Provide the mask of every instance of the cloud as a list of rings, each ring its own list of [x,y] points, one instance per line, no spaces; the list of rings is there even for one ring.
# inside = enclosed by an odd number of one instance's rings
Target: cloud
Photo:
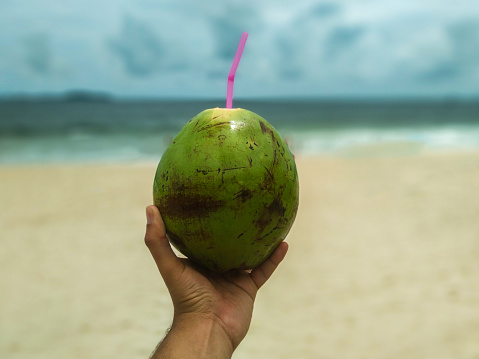
[[[447,26],[442,25],[426,25],[414,33],[410,34],[408,45],[410,47],[409,54],[410,61],[406,65],[412,81],[421,82],[425,84],[448,83],[452,86],[457,86],[458,81],[468,82],[475,79],[479,79],[479,26],[478,22],[462,22],[464,21]]]
[[[479,18],[474,21],[463,22],[454,24],[448,28],[448,33],[453,45],[455,59],[459,65],[469,68],[472,67],[479,68]]]
[[[249,6],[247,5],[240,6],[230,5],[226,5],[220,15],[213,15],[209,17],[208,22],[210,24],[213,38],[216,45],[215,52],[215,56],[224,61],[232,61],[235,55],[239,41],[243,32],[249,32],[249,33],[257,31],[261,28],[261,19],[257,11],[255,11],[254,5]]]
[[[32,77],[32,74],[42,77],[43,81],[53,78],[56,80],[70,76],[71,70],[70,65],[63,53],[53,46],[52,35],[44,32],[32,32],[23,36],[21,50],[21,60],[17,63],[15,57],[10,58],[10,67],[13,66],[10,71],[26,77]]]
[[[341,9],[341,6],[337,3],[333,3],[326,2],[324,3],[315,4],[309,11],[311,15],[312,16],[319,19],[322,18],[326,18],[334,16],[340,13]]]
[[[365,32],[365,28],[361,26],[357,25],[349,25],[345,26],[341,25],[332,30],[329,34],[325,42],[325,46],[324,50],[328,58],[333,58],[339,55],[343,52],[347,50],[357,43]]]
[[[436,82],[447,81],[455,78],[461,75],[461,70],[457,63],[448,62],[446,63],[439,63],[434,67],[422,73],[418,74],[418,79],[423,82]]]
[[[217,39],[217,43],[216,54],[220,59],[225,60],[230,60],[234,58],[239,40],[241,36],[245,29],[245,26],[242,26],[240,21],[230,21],[225,18],[217,18],[212,21],[213,32]]]
[[[277,55],[276,61],[273,65],[280,79],[288,81],[300,79],[303,75],[305,62],[299,54],[301,53],[301,44],[295,36],[289,36],[285,33],[275,38],[274,48]]]
[[[282,22],[266,29],[272,31],[270,40],[265,42],[259,50],[268,58],[268,66],[275,75],[278,82],[294,82],[299,86],[301,80],[313,80],[321,74],[320,66],[324,52],[324,36],[333,24],[341,19],[335,18],[342,12],[342,7],[334,3],[325,2],[311,6],[285,8],[281,16]]]
[[[470,6],[467,0],[457,0],[457,6],[451,7],[433,1],[385,3],[380,0],[372,0],[362,4],[352,0],[297,0],[279,5],[273,1],[235,0],[219,3],[213,0],[183,2],[144,0],[133,2],[106,0],[101,11],[91,12],[93,0],[85,0],[73,6],[54,6],[54,0],[46,1],[50,6],[34,6],[26,8],[18,2],[9,1],[8,6],[0,0],[0,22],[4,31],[0,32],[0,46],[3,50],[0,60],[0,92],[26,89],[51,90],[75,87],[99,89],[116,93],[191,96],[200,93],[205,96],[221,94],[242,33],[246,31],[250,34],[237,77],[237,94],[245,93],[249,96],[304,93],[310,96],[335,92],[353,94],[393,92],[397,89],[432,94],[451,89],[479,90],[479,8]]]
[[[54,72],[54,65],[52,52],[48,35],[41,33],[36,34],[32,34],[26,37],[24,41],[25,55],[24,59],[26,64],[29,69],[38,74],[48,74]]]
[[[121,31],[118,37],[109,41],[110,48],[117,55],[123,63],[126,71],[133,76],[143,77],[151,74],[157,71],[164,63],[164,57],[167,51],[159,38],[148,24],[127,16],[123,22]]]

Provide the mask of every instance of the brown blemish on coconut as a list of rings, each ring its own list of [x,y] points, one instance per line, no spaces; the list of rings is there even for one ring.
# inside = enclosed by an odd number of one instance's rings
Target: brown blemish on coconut
[[[220,145],[222,145],[226,139],[227,137],[226,135],[222,134],[220,135],[218,135],[218,140]]]
[[[271,191],[275,183],[275,178],[273,172],[269,169],[266,166],[262,165],[266,171],[264,175],[263,180],[259,186],[259,187],[262,191],[269,192]]]
[[[238,199],[242,202],[245,202],[253,197],[253,192],[249,189],[243,189],[236,193],[234,199]]]
[[[197,130],[197,132],[199,132],[207,130],[212,129],[219,126],[229,125],[232,122],[228,121],[224,121],[226,122],[220,122],[212,124],[210,124]]]
[[[263,121],[259,120],[259,122],[262,134],[265,135],[267,133],[269,133],[273,142],[275,141],[275,138],[273,130],[266,125]]]
[[[271,222],[277,223],[281,222],[281,218],[283,217],[286,210],[280,198],[275,198],[270,205],[265,208],[262,213],[260,213],[257,219],[254,223],[257,229],[258,229],[258,233],[263,233],[267,227],[271,224]],[[267,235],[261,236],[258,240],[263,238],[279,227],[276,225]]]
[[[269,131],[269,130],[263,121],[259,121],[260,127],[263,134],[264,134]]]
[[[280,227],[279,226],[275,226],[273,229],[266,234],[256,239],[255,242],[259,242],[263,240],[263,239],[267,237],[271,234],[276,230]],[[269,246],[269,244],[265,244],[265,246]]]
[[[171,175],[170,178],[171,179],[168,193],[162,198],[161,203],[157,204],[160,210],[160,212],[167,213],[169,217],[183,218],[200,217],[207,217],[212,212],[214,212],[220,209],[225,205],[225,201],[219,200],[212,196],[201,194],[204,189],[202,188],[196,188],[190,184],[181,182],[176,176]],[[198,168],[196,172],[206,173],[200,170]]]
[[[271,204],[272,205],[268,206],[268,210],[270,210],[270,212],[276,214],[280,216],[284,216],[285,208],[283,205],[283,203],[280,198],[275,198]]]
[[[181,192],[174,192],[164,197],[162,201],[160,210],[172,217],[180,218],[203,217],[207,217],[212,212],[218,211],[224,206],[226,201],[219,200],[209,196],[205,195],[196,194],[192,191],[185,191]]]

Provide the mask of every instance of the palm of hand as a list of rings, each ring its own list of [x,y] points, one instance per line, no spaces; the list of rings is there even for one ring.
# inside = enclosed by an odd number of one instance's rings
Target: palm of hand
[[[158,209],[154,206],[148,206],[147,211],[147,230],[145,236],[145,241],[154,259],[172,298],[176,316],[193,314],[200,316],[206,316],[218,323],[229,337],[234,347],[238,345],[248,331],[252,316],[253,306],[257,291],[270,277],[285,256],[288,249],[287,243],[283,242],[264,263],[251,271],[232,271],[222,275],[213,273],[197,267],[188,260],[178,258],[173,251],[166,236],[166,230]]]
[[[170,291],[175,307],[175,314],[190,313],[202,313],[217,319],[231,339],[236,347],[247,333],[251,320],[254,302],[258,288],[252,278],[250,273],[246,271],[238,271],[220,275],[196,268],[187,260],[182,261],[184,269],[177,279],[178,286]]]

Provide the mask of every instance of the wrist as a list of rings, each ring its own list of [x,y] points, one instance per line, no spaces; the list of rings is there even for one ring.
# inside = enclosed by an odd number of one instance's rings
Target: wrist
[[[194,358],[231,358],[234,348],[232,341],[220,320],[213,315],[198,313],[184,313],[175,315],[171,330],[177,330],[182,333],[191,335],[191,343],[198,346],[197,354],[202,353]]]
[[[205,358],[230,359],[234,350],[233,342],[219,320],[212,315],[197,313],[185,313],[175,315],[171,329],[159,347],[157,351],[158,356],[153,356],[153,358],[184,358],[201,359]]]

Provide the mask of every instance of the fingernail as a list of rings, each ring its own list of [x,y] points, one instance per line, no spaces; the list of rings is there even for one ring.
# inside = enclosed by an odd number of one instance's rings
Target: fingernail
[[[148,206],[146,209],[147,224],[149,224],[153,223],[154,219],[154,214],[151,208]]]

